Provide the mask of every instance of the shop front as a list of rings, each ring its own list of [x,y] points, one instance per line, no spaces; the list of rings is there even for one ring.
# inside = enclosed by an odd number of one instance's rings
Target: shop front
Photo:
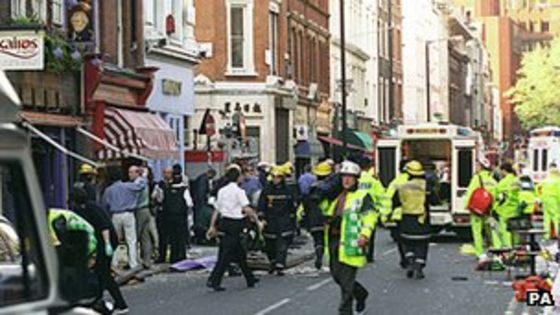
[[[170,160],[175,161],[180,159],[176,133],[160,115],[149,112],[146,102],[153,88],[154,82],[154,74],[157,69],[151,66],[134,71],[118,68],[94,58],[86,61],[85,66],[85,97],[86,111],[92,119],[92,125],[91,132],[80,129],[81,133],[89,137],[94,145],[96,155],[99,160],[106,161],[110,164],[116,164],[124,168],[131,164],[145,163],[150,165],[159,160]]]

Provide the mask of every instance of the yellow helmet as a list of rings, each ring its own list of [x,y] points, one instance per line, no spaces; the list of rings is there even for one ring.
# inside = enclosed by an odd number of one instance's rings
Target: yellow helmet
[[[288,161],[288,162],[285,163],[281,165],[280,166],[285,174],[283,175],[291,175],[293,173],[293,169],[294,167],[292,163]]]
[[[406,165],[405,169],[408,174],[415,176],[423,176],[425,173],[423,167],[423,166],[420,162],[413,160]]]
[[[284,165],[280,166],[276,166],[272,167],[271,172],[270,170],[270,175],[273,176],[286,176],[286,171]]]
[[[92,165],[85,163],[81,165],[78,172],[80,173],[78,174],[95,174],[95,169]]]
[[[313,170],[313,173],[317,176],[327,176],[331,174],[332,172],[332,167],[329,163],[325,162],[320,162],[322,163],[317,164]]]

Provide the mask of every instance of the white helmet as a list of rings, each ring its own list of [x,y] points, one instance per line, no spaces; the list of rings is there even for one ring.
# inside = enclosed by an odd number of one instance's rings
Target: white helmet
[[[359,176],[361,172],[361,169],[358,164],[355,163],[350,161],[343,161],[341,165],[340,174],[346,175],[350,175]]]

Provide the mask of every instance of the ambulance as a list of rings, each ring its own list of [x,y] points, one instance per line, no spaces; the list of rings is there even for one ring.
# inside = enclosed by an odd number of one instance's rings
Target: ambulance
[[[528,146],[528,155],[529,163],[528,167],[530,171],[530,174],[534,182],[542,182],[546,177],[550,164],[555,163],[558,165],[560,162],[560,127],[550,126],[532,130],[530,134]]]
[[[470,213],[465,207],[465,197],[468,185],[473,175],[478,157],[484,156],[484,146],[481,135],[469,128],[443,123],[429,123],[413,125],[400,125],[394,134],[379,139],[376,152],[380,179],[386,188],[398,173],[399,162],[403,159],[420,161],[426,170],[427,176],[438,183],[438,193],[434,203],[430,208],[430,221],[434,234],[444,229],[453,231],[462,236],[470,236]]]

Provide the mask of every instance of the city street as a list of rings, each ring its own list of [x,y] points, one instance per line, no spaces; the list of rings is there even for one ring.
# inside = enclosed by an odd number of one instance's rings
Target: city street
[[[370,291],[367,314],[507,314],[537,314],[537,310],[512,302],[513,294],[511,282],[507,282],[505,273],[482,273],[473,271],[474,258],[460,255],[459,250],[461,243],[445,238],[431,244],[429,262],[426,272],[427,279],[418,281],[406,279],[404,273],[398,266],[397,252],[386,231],[382,231],[377,237],[376,262],[360,271],[358,278]],[[328,274],[315,275],[310,273],[298,274],[297,270],[312,270],[306,266],[298,266],[296,271],[281,278],[267,275],[263,275],[257,289],[246,289],[243,278],[225,279],[223,284],[228,290],[220,293],[210,292],[205,286],[207,273],[163,274],[150,278],[144,283],[137,286],[125,287],[124,293],[131,306],[131,314],[240,314],[336,314],[340,293]]]

